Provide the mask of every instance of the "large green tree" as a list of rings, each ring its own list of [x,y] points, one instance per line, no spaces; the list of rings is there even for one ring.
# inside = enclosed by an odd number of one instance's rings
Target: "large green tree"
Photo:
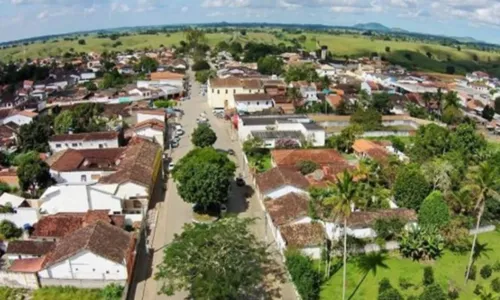
[[[266,56],[260,58],[257,63],[258,69],[259,72],[263,74],[270,75],[280,75],[283,71],[283,66],[284,64],[281,58],[276,56]]]
[[[210,79],[216,77],[216,73],[215,70],[200,70],[202,71],[197,71],[195,74],[195,79],[200,83],[204,84]]]
[[[382,126],[382,116],[377,110],[373,108],[369,108],[365,109],[359,106],[351,117],[350,122],[352,124],[357,124],[362,127],[364,131],[368,131],[379,130]]]
[[[52,179],[49,170],[49,166],[44,162],[40,158],[37,152],[32,152],[24,156],[19,160],[19,164],[17,170],[17,175],[19,179],[19,185],[23,191],[27,191],[33,196],[37,196],[37,192],[48,187],[52,183]]]
[[[165,249],[162,263],[158,267],[158,271],[155,275],[156,280],[162,281],[161,293],[171,295],[178,291],[187,290],[191,299],[205,300],[223,299],[234,300],[251,298],[259,293],[263,285],[265,270],[274,269],[273,262],[267,250],[267,246],[258,240],[248,228],[252,221],[248,219],[226,218],[211,224],[187,224],[181,234],[175,235],[174,239]]]
[[[213,146],[217,139],[217,137],[215,133],[208,125],[204,124],[200,124],[194,131],[191,139],[193,144],[198,147],[208,147]]]
[[[463,157],[469,160],[473,158],[479,154],[486,149],[487,143],[485,139],[482,135],[477,133],[473,125],[469,124],[460,124],[450,136],[450,144],[451,148],[462,153]]]
[[[434,226],[438,228],[442,228],[443,226],[447,225],[450,220],[450,214],[448,206],[444,200],[443,195],[438,191],[434,191],[425,198],[420,208],[418,219],[421,226]]]
[[[303,64],[301,65],[293,65],[289,67],[287,72],[285,74],[285,81],[287,82],[304,80],[310,82],[316,82],[320,79],[315,69],[314,65],[310,64]]]
[[[44,116],[34,120],[28,124],[23,125],[20,127],[18,145],[21,151],[25,152],[33,150],[40,152],[48,152],[49,148],[48,141],[53,132],[51,127],[52,125],[52,119],[48,116]]]
[[[391,101],[388,93],[377,93],[372,96],[372,107],[380,113],[380,114],[385,115],[390,114],[391,111],[393,107],[393,105]]]
[[[416,134],[414,138],[414,144],[410,151],[410,155],[413,161],[419,162],[423,162],[428,161],[429,158],[436,156],[441,155],[449,151],[450,147],[450,141],[449,139],[450,133],[448,129],[434,124],[419,127]]]
[[[423,200],[427,197],[431,190],[430,186],[421,172],[418,165],[408,165],[401,168],[398,172],[393,188],[395,200],[399,206],[418,210]]]
[[[476,218],[476,229],[473,240],[470,257],[465,278],[466,284],[469,276],[470,271],[473,261],[478,232],[482,216],[485,210],[485,206],[487,199],[493,199],[499,202],[500,198],[500,170],[497,166],[493,166],[485,161],[477,166],[473,167],[467,175],[467,183],[464,187],[464,189],[470,191],[475,198],[475,208],[477,213]]]
[[[54,122],[54,130],[56,134],[61,134],[68,133],[69,130],[73,128],[74,122],[74,116],[72,111],[70,110],[65,110],[55,117]]]

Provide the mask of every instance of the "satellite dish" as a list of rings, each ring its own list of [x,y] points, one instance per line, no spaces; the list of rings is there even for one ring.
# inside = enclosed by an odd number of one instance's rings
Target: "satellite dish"
[[[316,181],[320,181],[323,180],[325,174],[324,174],[323,170],[319,169],[313,172],[313,176]]]

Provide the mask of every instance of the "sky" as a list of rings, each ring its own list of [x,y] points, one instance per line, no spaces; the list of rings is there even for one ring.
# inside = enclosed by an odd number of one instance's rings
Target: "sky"
[[[0,42],[45,35],[128,26],[222,22],[256,22],[317,24],[351,26],[357,23],[378,22],[389,27],[396,27],[416,32],[453,36],[468,36],[487,42],[500,43],[500,0],[0,0]]]

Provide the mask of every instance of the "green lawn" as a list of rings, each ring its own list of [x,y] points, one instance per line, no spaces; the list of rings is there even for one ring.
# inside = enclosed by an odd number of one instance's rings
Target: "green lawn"
[[[56,299],[61,300],[72,300],[76,299],[81,300],[96,300],[103,299],[101,295],[101,291],[97,289],[79,289],[71,287],[49,287],[45,288],[42,288],[34,291],[32,299],[35,300],[52,300]]]
[[[435,280],[446,292],[450,281],[459,289],[460,295],[459,299],[469,300],[479,298],[472,292],[477,284],[481,284],[486,290],[490,291],[490,282],[495,278],[500,276],[500,272],[494,272],[492,276],[488,279],[482,279],[478,271],[486,264],[493,265],[496,261],[500,261],[500,232],[493,232],[481,234],[478,239],[481,244],[486,244],[486,249],[474,264],[477,266],[477,275],[475,281],[470,281],[465,287],[464,282],[464,274],[468,259],[468,254],[459,255],[446,251],[442,257],[431,263],[426,263],[414,262],[409,259],[402,259],[397,252],[385,255],[382,262],[386,267],[378,267],[375,274],[371,272],[362,280],[366,273],[360,269],[354,261],[348,263],[347,280],[347,291],[348,299],[354,300],[358,299],[362,300],[376,299],[378,292],[378,283],[382,278],[387,277],[390,281],[393,287],[397,288],[405,297],[412,295],[419,295],[422,290],[421,284],[423,275],[423,268],[429,265],[433,267]],[[342,269],[340,269],[324,284],[321,294],[321,299],[327,300],[334,299],[340,299],[342,291]],[[399,284],[399,278],[405,278],[416,286],[403,291]],[[353,293],[358,285],[359,287],[355,293]]]

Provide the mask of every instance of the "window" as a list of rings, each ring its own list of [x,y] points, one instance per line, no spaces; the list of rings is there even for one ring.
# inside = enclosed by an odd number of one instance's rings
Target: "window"
[[[55,147],[57,148],[61,148],[61,144],[56,144]]]
[[[86,175],[81,175],[81,182],[86,182],[87,180],[87,179]]]
[[[217,93],[218,94],[220,94],[220,90],[218,88]]]
[[[111,273],[107,270],[106,273],[107,274]]]
[[[225,92],[225,94],[228,94],[228,89],[226,89]]]
[[[256,103],[257,107],[259,104],[258,100]]]
[[[72,147],[77,147],[79,145],[76,143],[72,143]]]
[[[236,89],[233,89],[233,94],[235,94],[236,93]]]
[[[269,101],[265,101],[267,102],[264,104],[268,105],[269,103]]]
[[[99,144],[99,148],[103,148],[103,144]]]

